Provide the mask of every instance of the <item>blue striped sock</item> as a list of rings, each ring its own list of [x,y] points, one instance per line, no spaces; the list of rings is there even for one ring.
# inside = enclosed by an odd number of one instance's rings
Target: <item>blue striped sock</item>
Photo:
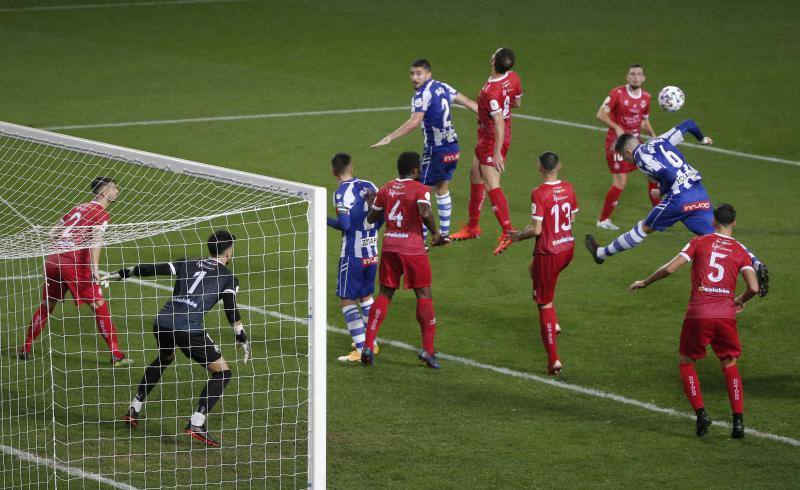
[[[361,311],[357,305],[347,305],[342,308],[342,311],[347,328],[358,350],[363,348],[365,340],[365,326],[364,321],[361,315]]]
[[[619,236],[610,244],[608,246],[599,248],[597,252],[597,256],[602,259],[604,259],[613,255],[637,246],[645,239],[647,235],[643,229],[643,222],[639,222],[629,231]]]
[[[440,230],[442,234],[449,234],[452,209],[452,202],[450,192],[440,196],[436,195]]]

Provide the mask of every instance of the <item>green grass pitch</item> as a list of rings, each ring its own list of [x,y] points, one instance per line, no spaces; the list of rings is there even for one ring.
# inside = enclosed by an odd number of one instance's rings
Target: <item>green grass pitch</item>
[[[644,63],[649,91],[676,84],[686,92],[686,106],[676,115],[653,110],[652,122],[658,133],[691,116],[722,149],[800,161],[800,103],[792,86],[798,75],[800,8],[795,2],[603,2],[406,2],[218,2],[48,10],[19,10],[32,2],[4,0],[0,2],[0,31],[8,49],[0,74],[1,120],[39,127],[222,116],[406,106],[412,93],[406,74],[411,59],[429,57],[434,75],[474,99],[488,74],[488,57],[497,46],[513,47],[525,92],[520,114],[598,126],[593,114],[610,88],[623,83],[628,64]],[[386,345],[372,369],[337,364],[351,340],[334,332],[328,336],[328,485],[333,488],[466,488],[719,486],[798,487],[800,447],[752,436],[733,442],[725,428],[713,427],[703,441],[694,437],[692,421],[448,360],[439,373],[421,368],[412,352]],[[558,338],[565,382],[688,413],[676,366],[678,335],[689,290],[687,271],[631,296],[625,287],[673,257],[691,235],[680,224],[598,267],[581,248],[560,280],[556,303],[564,333]],[[799,167],[687,147],[686,156],[700,170],[714,203],[731,202],[739,210],[737,237],[772,267],[772,293],[752,302],[739,318],[747,425],[767,433],[800,440],[796,411],[800,388],[796,315],[798,288],[796,192],[800,187]],[[306,448],[293,443],[294,434],[254,434],[241,430],[256,416],[278,425],[284,416],[236,394],[263,380],[235,366],[237,377],[224,396],[225,417],[211,415],[209,427],[224,427],[226,439],[267,441],[265,452],[202,450],[179,437],[183,415],[192,409],[205,373],[180,358],[148,403],[150,416],[163,411],[136,439],[114,424],[73,425],[61,436],[86,456],[69,462],[138,488],[183,485],[218,488],[279,486],[264,474],[305,472],[280,460]],[[405,120],[406,112],[396,111],[63,130],[78,136],[335,189],[328,161],[338,150],[352,153],[358,175],[380,184],[392,178],[398,152],[421,149],[421,136],[416,133],[377,151],[368,147]],[[527,271],[532,243],[516,244],[502,257],[491,257],[497,225],[488,208],[481,219],[485,238],[432,251],[438,351],[519,372],[544,376],[545,361]],[[610,180],[602,152],[603,132],[517,118],[504,187],[516,226],[527,223],[530,189],[537,184],[536,154],[549,149],[562,155],[564,178],[574,183],[581,209],[574,227],[577,238],[595,229],[595,221]],[[97,367],[107,354],[101,341],[96,362],[70,355],[79,341],[71,336],[51,359],[62,369],[84,374],[68,386],[80,386],[94,416],[109,420],[122,411],[154,347],[147,320],[168,293],[150,290],[130,319],[115,317],[130,349],[140,351],[130,374]],[[452,185],[455,227],[467,219],[468,169],[475,140],[475,121],[466,111],[454,111],[463,157]],[[412,292],[399,292],[380,335],[412,345],[419,344]],[[713,354],[698,366],[707,408],[716,421],[730,419],[724,380]],[[0,370],[18,370],[12,349],[34,309],[9,315],[6,299],[0,329]],[[648,212],[644,178],[633,173],[613,221],[629,227]],[[3,454],[0,486],[19,487],[30,479],[54,486],[45,469]],[[8,437],[46,411],[32,402],[29,417],[1,418],[0,444],[32,448],[34,441]],[[339,234],[329,231],[329,323],[343,325],[333,291]],[[221,316],[213,321],[227,358],[236,358],[229,332]],[[95,342],[93,321],[59,327]],[[251,335],[265,348],[285,342],[257,329]],[[42,371],[30,372],[30,390],[50,386]],[[72,478],[68,488],[106,488],[93,480]],[[2,413],[20,413],[23,407],[0,399]],[[126,446],[134,456],[96,457]],[[304,486],[303,478],[285,477],[281,487]],[[32,305],[39,293],[32,288],[20,293]],[[297,388],[303,381],[282,378],[283,388]],[[70,2],[37,0],[36,5],[67,6]],[[255,466],[241,463],[254,456],[268,462]],[[37,444],[46,448],[53,434],[43,434]],[[75,315],[75,306],[63,305],[63,316]],[[247,273],[245,263],[234,264],[237,273]],[[600,231],[602,243],[617,235]],[[181,384],[192,372],[196,382]]]

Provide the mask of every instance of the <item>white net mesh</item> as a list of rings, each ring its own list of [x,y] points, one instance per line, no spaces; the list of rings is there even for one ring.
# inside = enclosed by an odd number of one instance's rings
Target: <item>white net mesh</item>
[[[0,290],[0,450],[0,488],[186,488],[223,488],[306,487],[309,480],[309,375],[308,338],[310,235],[308,199],[295,191],[262,182],[248,182],[208,166],[191,169],[156,165],[111,154],[103,144],[95,150],[0,131],[0,228]],[[51,313],[28,361],[16,358],[34,314],[42,301],[45,255],[69,250],[51,237],[52,226],[76,204],[91,200],[90,183],[95,176],[112,176],[122,191],[108,209],[112,221],[102,236],[101,270],[111,271],[138,264],[207,257],[206,240],[214,230],[227,229],[237,237],[231,269],[242,285],[237,298],[254,357],[251,363],[238,362],[233,333],[220,305],[205,316],[205,327],[233,371],[233,378],[208,418],[208,430],[223,446],[209,450],[182,433],[210,373],[179,352],[144,405],[139,426],[132,430],[121,422],[147,365],[158,356],[152,321],[169,297],[173,286],[171,277],[130,279],[103,290],[122,349],[135,364],[128,368],[111,367],[109,348],[95,325],[95,312],[87,305],[77,306],[68,293]]]

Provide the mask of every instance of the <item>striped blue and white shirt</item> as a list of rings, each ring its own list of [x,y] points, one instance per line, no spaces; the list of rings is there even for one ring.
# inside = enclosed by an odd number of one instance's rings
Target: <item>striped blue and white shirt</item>
[[[424,116],[420,127],[424,137],[424,147],[426,154],[435,151],[458,152],[458,137],[452,123],[450,107],[458,92],[453,88],[445,83],[430,79],[416,91],[411,100],[411,109],[412,113],[424,112]]]
[[[704,137],[694,122],[689,120],[671,129],[665,133],[638,146],[634,153],[634,159],[637,166],[640,170],[653,180],[658,183],[662,196],[673,195],[678,195],[683,191],[688,190],[701,181],[702,177],[700,173],[689,164],[680,150],[676,146],[684,141],[684,133],[689,132],[700,140]]]
[[[341,257],[371,258],[378,256],[377,241],[377,235],[380,224],[369,224],[366,218],[369,211],[367,196],[369,191],[377,192],[377,187],[370,181],[354,178],[342,182],[334,195],[334,205],[338,215],[348,214],[349,218],[349,226],[342,230],[342,238]]]

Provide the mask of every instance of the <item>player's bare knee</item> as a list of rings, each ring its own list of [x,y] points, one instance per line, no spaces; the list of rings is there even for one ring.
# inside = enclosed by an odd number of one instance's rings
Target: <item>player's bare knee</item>
[[[681,364],[693,364],[694,362],[694,360],[693,359],[689,357],[684,355],[680,355],[679,358],[680,365]]]
[[[541,310],[546,309],[552,309],[553,307],[553,302],[549,302],[551,303],[543,304],[538,304],[538,308]]]
[[[340,298],[340,307],[344,307],[352,305],[356,305],[358,303],[354,300],[345,298]],[[362,302],[364,301],[362,298]]]
[[[733,357],[729,358],[720,360],[722,368],[727,368],[731,366],[736,365],[737,361],[737,358]]]
[[[423,288],[415,288],[415,293],[417,298],[420,299],[432,299],[432,291],[430,287],[427,287]]]
[[[207,370],[213,373],[229,370],[229,368],[224,358],[221,358],[217,360],[206,365]]]
[[[95,309],[101,308],[105,303],[104,299],[98,299],[92,303],[92,307]]]

